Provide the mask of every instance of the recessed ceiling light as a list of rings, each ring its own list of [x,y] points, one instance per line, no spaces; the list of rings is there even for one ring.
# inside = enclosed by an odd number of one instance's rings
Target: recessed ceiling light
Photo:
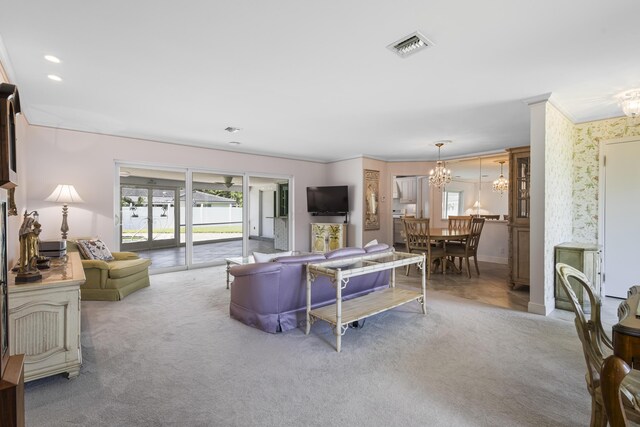
[[[62,78],[56,75],[50,74],[47,77],[51,80],[58,82],[61,82],[62,80]]]
[[[225,130],[231,133],[234,133],[239,131],[242,129],[235,127],[230,127],[232,126],[225,128]]]
[[[55,56],[51,55],[45,55],[44,58],[48,61],[54,63],[60,63],[61,61],[60,59]]]
[[[240,145],[241,143],[237,141],[230,141],[229,144]]]

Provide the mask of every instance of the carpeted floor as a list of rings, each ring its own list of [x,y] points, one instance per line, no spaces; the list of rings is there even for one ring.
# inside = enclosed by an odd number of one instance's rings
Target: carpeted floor
[[[25,392],[27,426],[39,426],[469,426],[568,426],[589,425],[590,400],[584,382],[585,365],[573,322],[502,309],[428,290],[428,314],[423,316],[415,303],[369,318],[362,329],[346,331],[341,354],[336,352],[330,329],[322,322],[315,324],[309,337],[300,329],[272,336],[228,318],[229,292],[225,288],[223,267],[153,275],[151,287],[135,293],[120,302],[82,302],[82,344],[84,361],[79,378],[70,381],[60,375],[28,383]]]

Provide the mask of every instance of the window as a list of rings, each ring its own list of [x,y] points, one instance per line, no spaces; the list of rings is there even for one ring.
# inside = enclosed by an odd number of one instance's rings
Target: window
[[[443,199],[442,211],[442,215],[443,219],[447,219],[451,215],[462,215],[463,197],[463,191],[448,191],[444,190],[442,194],[443,194],[442,201]]]

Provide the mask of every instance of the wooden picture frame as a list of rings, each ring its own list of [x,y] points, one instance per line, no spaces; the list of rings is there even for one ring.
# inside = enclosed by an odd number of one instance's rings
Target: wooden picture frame
[[[376,230],[380,229],[379,200],[379,187],[380,171],[374,170],[364,169],[364,230]]]
[[[0,187],[8,189],[13,188],[17,185],[17,160],[16,137],[16,114],[21,112],[18,90],[15,85],[0,83]]]

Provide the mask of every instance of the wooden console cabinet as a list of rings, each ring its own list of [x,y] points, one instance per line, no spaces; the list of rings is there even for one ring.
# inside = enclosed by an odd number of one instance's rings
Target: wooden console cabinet
[[[509,270],[509,282],[513,288],[520,285],[529,285],[530,253],[529,243],[530,239],[530,172],[531,168],[530,161],[530,146],[507,149],[509,156]]]
[[[43,278],[35,282],[15,284],[15,274],[10,274],[9,297],[9,332],[10,342],[9,346],[11,354],[25,354],[24,380],[29,381],[60,373],[67,373],[70,379],[79,374],[82,359],[80,340],[80,285],[86,280],[78,253],[71,253],[64,259],[52,260],[51,268],[43,271]]]
[[[599,246],[594,244],[589,244],[569,242],[555,246],[555,264],[561,262],[569,265],[584,273],[587,278],[595,290],[597,295],[601,295],[601,279],[600,265],[601,251]],[[555,307],[560,309],[569,310],[574,310],[568,297],[562,287],[558,274],[556,272],[555,281]],[[583,286],[572,282],[572,287],[577,297],[585,312],[589,312],[589,299],[584,297]]]
[[[322,253],[345,247],[347,244],[347,224],[335,223],[311,223],[311,253]]]

